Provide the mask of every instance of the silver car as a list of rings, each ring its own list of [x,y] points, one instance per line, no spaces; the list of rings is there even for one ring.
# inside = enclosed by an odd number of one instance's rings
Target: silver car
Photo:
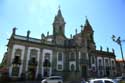
[[[118,83],[114,81],[114,80],[106,78],[101,78],[99,79],[92,79],[87,82],[90,83]]]
[[[41,83],[63,83],[63,78],[60,76],[49,76],[51,77],[47,77],[47,78],[42,80]]]

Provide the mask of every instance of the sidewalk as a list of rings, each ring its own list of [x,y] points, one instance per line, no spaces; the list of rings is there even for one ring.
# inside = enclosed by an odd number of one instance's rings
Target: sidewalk
[[[63,83],[81,83],[81,81],[66,81]]]
[[[12,81],[4,82],[6,81],[1,81],[0,83],[41,83],[41,81]],[[64,81],[64,83],[81,83],[81,81]]]

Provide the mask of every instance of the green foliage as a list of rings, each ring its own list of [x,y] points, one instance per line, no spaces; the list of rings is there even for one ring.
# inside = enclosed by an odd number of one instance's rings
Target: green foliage
[[[0,63],[0,68],[4,67],[5,65],[5,63]]]

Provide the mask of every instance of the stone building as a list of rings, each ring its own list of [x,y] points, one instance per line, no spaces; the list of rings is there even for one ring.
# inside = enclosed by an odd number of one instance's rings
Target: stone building
[[[47,77],[53,75],[59,75],[63,76],[66,80],[80,79],[83,77],[87,79],[89,77],[97,77],[110,76],[114,76],[115,72],[116,72],[115,65],[115,56],[114,52],[104,51],[102,50],[102,46],[100,50],[96,50],[96,47],[94,39],[94,32],[87,18],[86,18],[84,26],[81,25],[81,31],[79,32],[75,31],[75,35],[71,36],[71,38],[67,38],[65,34],[65,25],[66,23],[63,17],[60,9],[59,9],[56,16],[55,17],[53,23],[53,34],[51,35],[47,34],[47,37],[43,34],[41,34],[41,38],[39,39],[30,37],[30,31],[27,31],[27,36],[19,35],[16,34],[16,28],[13,28],[13,31],[9,40],[7,47],[8,48],[6,57],[8,70],[9,74],[9,77],[14,78],[20,78],[23,76],[27,79],[34,79]]]
[[[125,68],[124,64],[125,65],[125,63],[124,60],[120,60],[120,59],[118,59],[116,60],[116,70],[117,70],[117,76],[122,76],[123,74],[125,74],[125,69],[124,68]],[[125,75],[124,76],[125,76]]]

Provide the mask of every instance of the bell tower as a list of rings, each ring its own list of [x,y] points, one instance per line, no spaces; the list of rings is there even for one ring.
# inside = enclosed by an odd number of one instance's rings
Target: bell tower
[[[60,8],[60,6],[57,14],[54,19],[53,26],[53,35],[58,36],[58,35],[63,36],[65,36],[65,22],[61,12]]]
[[[83,34],[85,38],[87,41],[87,45],[89,49],[94,49],[95,51],[96,48],[94,40],[94,36],[93,38],[94,34],[94,32],[86,16],[85,26],[84,24]]]
[[[62,45],[60,46],[64,45],[64,42],[66,38],[65,33],[65,22],[61,12],[60,7],[59,8],[57,14],[54,19],[53,26],[53,37],[54,35],[53,40],[54,44],[58,45]]]

